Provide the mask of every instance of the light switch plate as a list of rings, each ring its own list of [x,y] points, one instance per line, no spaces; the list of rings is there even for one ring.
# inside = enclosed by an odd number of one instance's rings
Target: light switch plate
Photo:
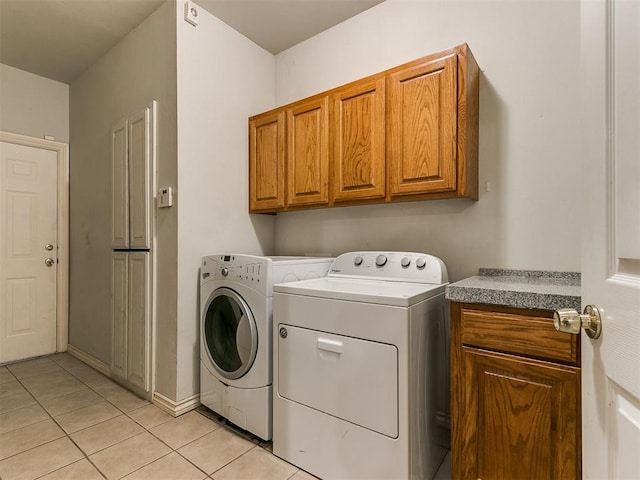
[[[185,11],[184,15],[185,15],[184,19],[189,23],[197,27],[199,20],[199,11],[198,6],[189,0],[185,0]]]
[[[171,207],[173,204],[173,198],[172,187],[161,188],[158,192],[157,199],[157,204],[159,208]]]

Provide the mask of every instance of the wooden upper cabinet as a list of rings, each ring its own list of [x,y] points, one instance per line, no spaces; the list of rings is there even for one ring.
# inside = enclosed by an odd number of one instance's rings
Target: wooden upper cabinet
[[[288,205],[311,205],[326,204],[329,198],[328,191],[329,165],[328,124],[329,119],[328,97],[325,96],[296,104],[287,110],[287,177],[288,181],[287,198]]]
[[[388,140],[389,192],[392,196],[432,192],[447,192],[456,190],[456,162],[457,146],[456,142],[457,120],[457,56],[452,54],[443,58],[404,68],[389,75],[389,105]]]
[[[478,198],[478,130],[479,68],[468,46],[463,44],[250,118],[250,212],[266,213],[307,208],[442,198]]]
[[[385,78],[381,76],[373,79],[366,79],[336,90],[331,97],[332,108],[331,112],[333,175],[333,198],[336,202],[360,199],[381,198],[385,196]]]
[[[250,118],[249,123],[249,187],[250,194],[249,205],[250,211],[261,212],[259,211],[273,212],[285,207],[285,115],[283,110]]]

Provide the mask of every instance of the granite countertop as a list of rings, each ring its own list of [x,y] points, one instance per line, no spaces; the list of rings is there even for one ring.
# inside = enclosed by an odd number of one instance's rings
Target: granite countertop
[[[580,273],[493,269],[481,268],[478,275],[451,284],[446,287],[446,299],[457,302],[490,304],[529,309],[555,310],[561,308],[573,308],[581,312],[581,295],[580,291],[581,281]]]

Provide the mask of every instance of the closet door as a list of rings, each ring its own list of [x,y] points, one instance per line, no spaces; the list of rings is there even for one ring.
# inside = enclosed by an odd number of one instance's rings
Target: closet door
[[[129,193],[128,138],[129,128],[128,121],[124,119],[113,124],[111,131],[112,195],[112,247],[115,249],[125,249],[129,248]]]
[[[127,380],[127,344],[128,334],[127,330],[128,312],[129,308],[128,305],[128,253],[124,252],[113,252],[112,257],[111,313],[112,337],[111,374],[123,379]]]
[[[150,254],[146,252],[130,252],[128,256],[128,306],[127,347],[128,356],[127,367],[127,379],[129,383],[146,392],[150,391],[148,377],[150,353],[150,315],[151,311],[150,302]]]
[[[129,158],[128,165],[129,183],[128,187],[129,201],[129,230],[130,244],[129,249],[149,249],[151,245],[151,229],[150,225],[151,205],[151,144],[152,140],[151,129],[151,109],[147,107],[129,118]]]

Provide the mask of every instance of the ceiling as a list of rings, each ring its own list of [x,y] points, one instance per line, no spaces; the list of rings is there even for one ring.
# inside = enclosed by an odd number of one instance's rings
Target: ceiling
[[[162,4],[166,0],[0,0],[0,63],[65,83],[69,83],[109,50]],[[270,52],[276,54],[329,28],[383,1],[379,0],[200,0],[196,3]]]

